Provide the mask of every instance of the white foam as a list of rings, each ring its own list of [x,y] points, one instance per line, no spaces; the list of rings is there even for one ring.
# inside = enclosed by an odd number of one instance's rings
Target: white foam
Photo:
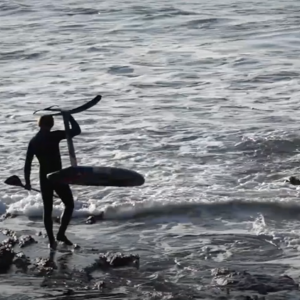
[[[0,210],[1,214],[6,213],[4,212],[11,213],[18,215],[24,215],[30,217],[43,217],[43,205],[42,200],[39,194],[37,195],[29,195],[14,202],[7,206],[0,201]],[[96,215],[100,212],[94,202],[85,202],[75,201],[75,207],[73,215],[75,217],[84,217],[88,215]],[[53,209],[53,216],[60,216],[64,208],[63,204],[60,200],[54,202]]]
[[[75,207],[73,215],[74,218],[80,218],[92,215],[97,215],[104,211],[104,218],[108,220],[117,219],[132,219],[138,217],[149,217],[155,215],[159,215],[169,221],[171,215],[185,215],[192,212],[197,215],[197,211],[203,216],[204,211],[208,215],[211,213],[215,214],[219,212],[222,214],[226,211],[233,213],[239,216],[253,212],[266,212],[288,216],[290,215],[292,219],[300,210],[300,206],[297,200],[273,201],[267,200],[248,200],[244,199],[236,200],[232,200],[225,194],[223,198],[213,202],[206,199],[192,197],[187,199],[177,199],[174,193],[174,198],[167,197],[166,200],[160,193],[154,194],[150,197],[143,199],[135,199],[129,196],[116,193],[112,195],[108,193],[101,199],[91,198],[87,198],[83,201],[75,200]],[[36,195],[28,195],[22,198],[12,194],[11,199],[6,195],[1,198],[5,200],[0,202],[0,213],[2,214],[6,212],[31,217],[37,217],[41,218],[43,215],[43,204],[39,193]],[[253,222],[253,229],[256,234],[261,234],[267,227],[263,214]],[[60,216],[64,208],[63,203],[59,200],[55,200],[53,207],[53,216]],[[179,189],[180,193],[184,192]],[[171,193],[172,189],[168,191]]]

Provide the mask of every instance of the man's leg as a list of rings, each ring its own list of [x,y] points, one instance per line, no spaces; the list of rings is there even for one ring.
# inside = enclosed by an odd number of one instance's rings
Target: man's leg
[[[73,243],[66,238],[65,233],[70,222],[73,213],[74,207],[74,201],[71,189],[70,189],[69,185],[65,184],[56,184],[54,188],[57,194],[61,199],[65,206],[64,212],[63,213],[61,217],[61,223],[57,236],[57,241],[59,241],[63,242],[68,245],[73,245]]]
[[[46,179],[41,179],[40,184],[44,208],[43,217],[45,229],[47,233],[49,241],[50,247],[54,249],[56,245],[55,239],[53,233],[53,223],[52,219],[53,203],[53,192],[54,192],[50,182]]]

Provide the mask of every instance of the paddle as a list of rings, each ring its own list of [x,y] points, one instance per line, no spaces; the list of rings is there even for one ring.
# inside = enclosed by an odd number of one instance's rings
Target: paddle
[[[25,186],[22,182],[20,178],[16,175],[12,175],[14,176],[11,176],[4,181],[5,184],[13,186],[25,188]],[[32,190],[40,193],[40,190],[32,188],[30,189]],[[59,198],[58,196],[54,195],[54,197]]]

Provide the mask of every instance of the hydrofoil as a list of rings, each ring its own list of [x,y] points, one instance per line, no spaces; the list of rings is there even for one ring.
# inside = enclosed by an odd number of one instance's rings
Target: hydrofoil
[[[100,94],[93,99],[81,106],[70,110],[63,110],[53,106],[33,112],[46,111],[54,112],[50,115],[62,115],[66,133],[68,149],[71,166],[49,174],[47,176],[49,180],[55,183],[63,183],[73,185],[96,186],[135,187],[136,186],[140,186],[144,184],[145,180],[142,175],[135,171],[123,168],[100,166],[78,166],[73,141],[70,132],[69,116],[72,114],[79,113],[88,109],[89,109],[98,103],[102,99]]]

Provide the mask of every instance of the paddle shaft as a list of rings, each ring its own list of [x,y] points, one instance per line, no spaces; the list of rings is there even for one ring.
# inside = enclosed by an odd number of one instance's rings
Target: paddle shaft
[[[33,191],[35,191],[41,193],[41,191],[37,189],[33,188],[30,189]],[[58,196],[54,194],[55,199],[56,198],[60,198]],[[25,186],[22,187],[25,188]]]
[[[39,189],[31,188],[32,191],[35,191],[41,193],[41,191]],[[19,185],[17,185],[25,189],[25,185],[22,183]],[[54,194],[55,199],[56,198],[60,198],[58,196]]]
[[[31,190],[41,193],[41,191],[37,189],[33,188],[31,188]]]
[[[67,141],[68,148],[71,165],[71,166],[76,167],[77,165],[77,161],[75,153],[75,151],[73,141],[70,132],[69,116],[71,116],[67,113],[64,113],[63,116],[64,124],[66,133]]]

